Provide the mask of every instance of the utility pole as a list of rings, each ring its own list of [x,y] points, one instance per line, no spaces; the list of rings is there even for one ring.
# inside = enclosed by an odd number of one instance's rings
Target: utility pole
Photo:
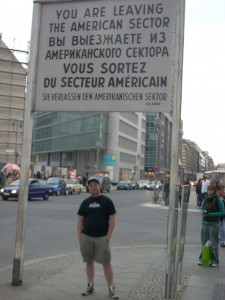
[[[101,142],[96,142],[96,160],[97,172],[99,172],[99,156],[101,148]]]
[[[177,182],[179,171],[179,154],[180,149],[179,144],[181,132],[181,113],[182,91],[182,82],[183,60],[184,29],[185,13],[185,0],[176,0],[176,31],[174,47],[175,72],[174,83],[174,91],[173,114],[172,141],[170,175],[170,194],[169,209],[168,232],[167,257],[166,268],[165,300],[167,300],[174,297],[175,286],[176,284],[174,278],[175,266],[176,262],[174,258],[176,255],[176,251],[177,217],[177,198],[176,196]]]
[[[17,216],[16,235],[14,257],[13,261],[12,276],[12,285],[18,286],[22,284],[23,278],[24,256],[25,232],[25,219],[27,203],[28,187],[28,178],[30,163],[31,149],[32,135],[33,117],[34,95],[36,74],[37,60],[38,43],[39,29],[41,9],[41,3],[34,3],[33,14],[32,28],[31,37],[31,58],[29,62],[28,73],[28,84],[26,94],[25,104],[24,121],[23,138],[21,162],[20,185],[20,190],[18,202]]]
[[[140,158],[141,158],[140,154],[137,154],[137,181],[140,180]]]
[[[156,164],[153,168],[155,178],[154,192],[153,199],[156,199],[157,195],[156,196],[157,188],[156,190],[157,178],[158,180],[157,176],[159,175],[159,164],[160,148],[159,132],[160,126],[160,120],[159,118],[155,118],[154,122],[155,124],[155,135],[157,136],[156,141],[156,151],[155,160]]]
[[[14,152],[15,156],[15,164],[17,164],[18,160],[19,153],[18,152],[18,134],[20,129],[22,129],[23,121],[24,120],[15,119],[17,118],[12,118],[12,123],[13,129],[15,133],[15,154]]]

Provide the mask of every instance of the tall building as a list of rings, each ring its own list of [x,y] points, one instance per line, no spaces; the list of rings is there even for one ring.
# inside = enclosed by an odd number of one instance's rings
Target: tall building
[[[190,180],[194,180],[196,179],[196,175],[199,171],[199,164],[200,156],[198,150],[189,140],[183,139],[182,144],[182,152],[181,159],[183,170],[183,178],[189,179]]]
[[[104,112],[50,112],[48,113],[35,113],[34,120],[32,150],[32,154],[36,165],[43,165],[76,169],[78,175],[90,175],[96,173],[108,173],[113,183],[123,179],[128,180],[133,178],[138,179],[144,178],[145,133],[146,123],[146,116],[142,113],[127,113],[123,112],[119,113],[113,112],[108,113]]]
[[[197,173],[205,173],[206,171],[210,171],[215,169],[214,161],[213,160],[209,155],[210,154],[206,151],[202,151],[198,145],[194,142],[188,139],[183,139],[182,144],[182,154],[181,159],[183,170],[183,176],[184,178],[188,178],[191,180],[196,180]]]
[[[10,49],[6,46],[1,38],[1,33],[0,36],[0,164],[11,163],[20,163],[21,155],[24,115],[25,97],[26,73],[25,62],[21,62],[16,58],[15,53],[21,51],[13,49]]]
[[[170,173],[171,151],[172,122],[172,117],[167,113],[148,112],[146,116],[146,131],[145,154],[145,177],[149,179],[153,178],[153,172],[155,169],[160,180],[164,180],[164,176]]]

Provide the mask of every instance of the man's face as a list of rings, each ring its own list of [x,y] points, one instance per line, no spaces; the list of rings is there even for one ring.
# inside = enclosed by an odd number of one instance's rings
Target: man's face
[[[91,181],[88,186],[89,187],[89,191],[91,195],[92,196],[96,197],[100,195],[100,186],[97,182],[93,181]]]
[[[221,196],[221,198],[224,194],[224,188],[222,188],[219,190],[218,191],[219,196]]]

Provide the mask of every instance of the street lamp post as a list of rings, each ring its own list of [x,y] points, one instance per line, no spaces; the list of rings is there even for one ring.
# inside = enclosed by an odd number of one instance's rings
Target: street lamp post
[[[137,182],[140,178],[140,156],[138,153],[137,158]]]
[[[156,165],[153,168],[155,178],[154,193],[153,198],[153,202],[155,202],[155,198],[156,199],[158,198],[156,186],[157,182],[157,176],[159,173],[159,167],[160,145],[159,135],[160,133],[160,120],[161,119],[157,118],[154,120],[155,126],[155,133],[157,137],[156,140],[156,150],[155,161]]]
[[[15,164],[17,164],[18,158],[19,152],[18,154],[17,148],[18,150],[18,133],[20,128],[21,130],[23,121],[15,118],[12,118],[12,122],[13,130],[15,133]]]
[[[97,172],[99,172],[99,156],[101,148],[101,142],[96,142],[96,158]]]

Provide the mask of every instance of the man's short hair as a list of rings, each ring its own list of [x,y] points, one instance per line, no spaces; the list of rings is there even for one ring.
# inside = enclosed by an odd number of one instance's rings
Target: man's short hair
[[[225,188],[224,185],[221,184],[217,186],[217,190],[220,190]]]

